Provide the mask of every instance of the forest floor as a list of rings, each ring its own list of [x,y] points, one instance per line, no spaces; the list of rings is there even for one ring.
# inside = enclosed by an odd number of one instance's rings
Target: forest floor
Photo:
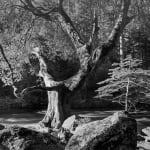
[[[11,125],[18,125],[24,127],[29,127],[34,125],[40,121],[44,117],[45,111],[33,111],[35,112],[28,110],[8,110],[7,112],[5,111],[0,111],[0,124]],[[102,111],[86,110],[87,111],[80,110],[76,110],[71,112],[73,113],[71,114],[76,114],[80,116],[80,117],[87,118],[92,118],[92,120],[100,120],[107,117],[108,116],[112,115],[113,113],[117,111],[118,110],[110,110]],[[131,112],[131,116],[137,120],[138,130],[139,131],[144,128],[148,126],[150,127],[150,111],[138,111],[140,112],[132,113]]]

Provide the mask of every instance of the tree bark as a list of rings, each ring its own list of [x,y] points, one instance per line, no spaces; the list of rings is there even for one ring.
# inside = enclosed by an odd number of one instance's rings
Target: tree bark
[[[66,98],[68,93],[69,93],[67,89],[65,87],[61,86],[56,90],[54,91],[48,91],[48,104],[47,111],[43,119],[40,123],[41,126],[43,127],[47,126],[46,127],[58,129],[60,128],[63,122],[70,114],[70,108]],[[45,82],[46,84],[46,86],[49,86],[49,81]]]
[[[64,120],[65,116],[64,115],[66,114],[63,114],[63,107],[62,109],[63,105],[62,107],[61,94],[59,90],[57,91],[49,91],[48,94],[48,104],[47,111],[45,116],[41,122],[43,124],[45,125],[43,126],[47,126],[51,128],[59,128]]]

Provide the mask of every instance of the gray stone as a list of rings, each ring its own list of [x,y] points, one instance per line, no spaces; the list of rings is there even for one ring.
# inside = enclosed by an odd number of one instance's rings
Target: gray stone
[[[63,122],[61,129],[58,133],[58,137],[62,143],[66,144],[70,138],[73,134],[74,131],[76,127],[77,120],[77,116],[75,115],[73,115],[69,117]]]
[[[149,137],[150,137],[150,127],[145,127],[147,128],[142,129],[142,132]]]
[[[76,126],[77,116],[75,115],[73,115],[69,117],[63,122],[62,128],[63,128],[70,131],[71,132],[73,132],[74,131]]]
[[[137,140],[136,141],[137,131],[137,125],[135,120],[131,118],[130,118],[125,114],[122,112],[117,112],[113,115],[108,117],[103,120],[94,121],[78,127],[74,133],[74,134],[70,139],[66,147],[65,146],[65,150],[124,150],[136,150]]]

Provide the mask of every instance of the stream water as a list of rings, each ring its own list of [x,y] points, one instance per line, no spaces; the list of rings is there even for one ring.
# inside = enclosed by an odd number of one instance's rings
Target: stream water
[[[10,125],[18,124],[17,125],[25,127],[36,124],[37,123],[44,117],[45,111],[40,111],[22,110],[11,110],[7,111],[0,111],[0,123]],[[114,113],[117,110],[109,111],[79,111],[81,110],[77,111],[77,110],[72,113],[78,114],[80,116],[85,117],[89,117],[94,119],[92,120],[101,119],[102,119]],[[145,127],[150,126],[150,111],[140,111],[142,112],[132,113],[132,117],[134,117],[137,121],[138,127],[138,131]]]

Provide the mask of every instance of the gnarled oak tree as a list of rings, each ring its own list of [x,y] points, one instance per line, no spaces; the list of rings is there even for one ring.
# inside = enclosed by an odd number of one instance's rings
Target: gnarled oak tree
[[[65,11],[63,7],[63,0],[59,0],[59,4],[55,7],[49,10],[48,10],[41,6],[41,7],[37,6],[32,0],[20,0],[23,8],[31,12],[36,16],[41,17],[49,21],[55,21],[60,24],[63,30],[68,36],[71,40],[78,56],[80,64],[79,70],[72,76],[62,81],[57,81],[55,76],[52,76],[51,72],[48,72],[50,66],[48,66],[48,61],[51,61],[45,59],[41,52],[41,47],[31,42],[29,47],[31,50],[30,56],[35,55],[39,63],[39,66],[34,65],[32,59],[30,59],[31,63],[38,71],[38,75],[42,77],[45,83],[45,87],[31,87],[24,90],[20,95],[23,95],[35,89],[40,89],[48,91],[48,106],[47,111],[45,116],[41,122],[45,126],[53,128],[59,128],[62,124],[64,120],[69,114],[67,101],[78,91],[82,89],[86,86],[89,79],[93,74],[97,73],[97,69],[101,67],[104,62],[109,58],[110,54],[115,47],[119,38],[123,31],[126,25],[130,22],[133,17],[128,17],[128,12],[130,4],[130,0],[123,0],[122,3],[121,10],[120,14],[112,31],[108,37],[107,41],[100,47],[98,47],[96,42],[97,40],[99,30],[98,23],[98,18],[95,12],[95,18],[93,24],[93,28],[91,37],[89,37],[89,41],[85,42],[77,29],[71,19]]]

